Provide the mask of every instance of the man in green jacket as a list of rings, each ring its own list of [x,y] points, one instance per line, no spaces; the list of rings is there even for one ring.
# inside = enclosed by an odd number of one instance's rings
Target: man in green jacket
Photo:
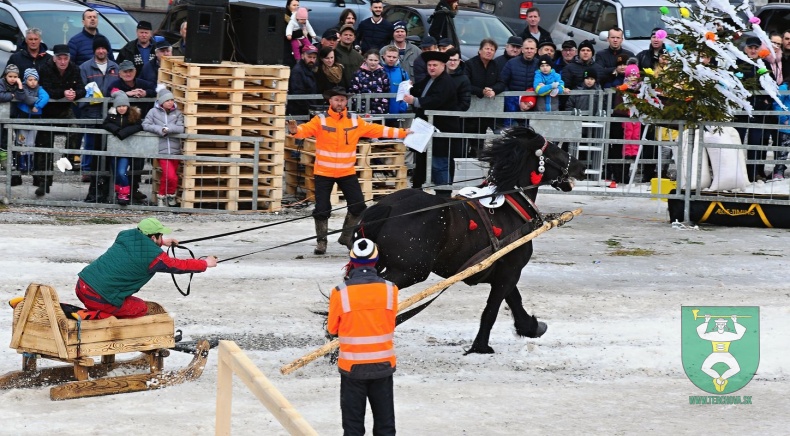
[[[163,235],[171,233],[171,229],[164,227],[156,218],[146,218],[141,221],[135,229],[121,231],[112,246],[102,255],[82,270],[75,290],[77,296],[87,309],[78,313],[81,319],[103,319],[113,316],[117,318],[133,318],[147,315],[147,306],[145,301],[132,295],[136,293],[158,272],[181,274],[203,272],[209,267],[217,266],[217,257],[210,256],[205,259],[176,259],[169,256],[160,248],[179,245],[176,239],[165,239]]]

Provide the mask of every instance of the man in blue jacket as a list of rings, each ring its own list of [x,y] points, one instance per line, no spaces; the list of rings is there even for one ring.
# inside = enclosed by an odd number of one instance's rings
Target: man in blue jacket
[[[69,52],[72,60],[77,66],[81,66],[85,62],[89,60],[94,56],[93,43],[96,36],[99,35],[98,28],[98,24],[99,16],[96,10],[89,8],[84,11],[82,16],[83,30],[75,35],[68,41]],[[108,49],[108,55],[109,59],[114,61],[114,57],[111,49]]]
[[[536,40],[529,38],[523,41],[522,46],[522,56],[513,58],[507,62],[500,75],[500,79],[505,85],[508,91],[525,91],[533,86],[535,72],[538,67],[538,59],[536,58],[537,48]],[[505,97],[505,112],[517,112],[532,109],[523,107],[519,102],[519,96]]]

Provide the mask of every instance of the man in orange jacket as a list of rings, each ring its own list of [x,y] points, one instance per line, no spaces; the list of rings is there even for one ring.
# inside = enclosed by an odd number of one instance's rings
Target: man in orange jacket
[[[371,240],[362,238],[353,243],[346,277],[343,284],[331,291],[327,328],[329,335],[338,336],[340,347],[338,363],[341,380],[340,396],[344,436],[365,434],[365,420],[366,400],[369,400],[374,420],[373,435],[395,435],[395,424],[393,390],[393,375],[396,367],[393,339],[398,307],[398,287],[378,276],[375,266],[378,259],[378,248]]]
[[[342,88],[337,87],[327,91],[323,94],[331,106],[327,111],[316,116],[307,123],[297,126],[295,120],[288,121],[288,132],[298,139],[316,137],[316,152],[314,168],[316,204],[312,214],[314,218],[317,237],[317,245],[313,253],[321,255],[326,252],[327,244],[328,222],[331,212],[330,196],[335,182],[345,196],[348,209],[343,225],[343,231],[337,242],[350,248],[353,226],[357,224],[360,215],[366,208],[363,194],[356,175],[357,145],[360,138],[404,138],[410,131],[367,122],[355,114],[347,114],[348,93]]]

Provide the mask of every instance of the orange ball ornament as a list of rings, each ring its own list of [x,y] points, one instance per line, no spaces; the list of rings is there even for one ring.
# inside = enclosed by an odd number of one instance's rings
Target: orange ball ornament
[[[758,56],[761,58],[765,58],[770,55],[770,51],[769,50],[765,48],[761,48],[758,52]]]
[[[713,32],[706,32],[705,35],[705,39],[711,41],[715,41],[716,39],[716,34]]]

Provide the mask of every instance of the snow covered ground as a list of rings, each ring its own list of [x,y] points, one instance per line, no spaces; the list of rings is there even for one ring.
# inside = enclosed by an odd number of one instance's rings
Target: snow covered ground
[[[636,434],[786,434],[790,419],[786,396],[790,378],[790,298],[787,275],[788,230],[776,229],[705,227],[693,232],[670,228],[664,207],[657,213],[657,202],[639,198],[543,195],[538,200],[545,213],[583,207],[584,213],[568,225],[536,238],[534,259],[524,268],[519,286],[527,309],[549,324],[547,335],[537,340],[514,337],[510,313],[502,308],[490,341],[497,354],[462,356],[474,337],[487,295],[486,286],[454,285],[426,310],[400,327],[395,335],[399,366],[395,376],[396,418],[401,435]],[[194,278],[191,296],[182,298],[166,275],[157,276],[139,295],[163,304],[189,339],[204,336],[230,338],[238,344],[320,434],[341,435],[338,371],[323,358],[289,376],[281,376],[278,368],[323,344],[322,319],[310,312],[327,307],[321,294],[339,282],[348,254],[332,241],[328,256],[312,256],[312,243],[297,244],[230,261]],[[0,391],[1,435],[161,434],[206,435],[214,433],[217,359],[213,350],[202,378],[194,382],[156,391],[56,402],[50,401],[48,388]],[[75,210],[16,207],[0,211],[0,302],[21,294],[31,281],[54,285],[63,302],[79,303],[73,293],[77,272],[109,246],[118,231],[129,228],[143,216],[132,212],[84,213]],[[689,382],[681,363],[680,310],[683,305],[761,306],[760,367],[754,379],[737,394],[753,396],[753,405],[689,405],[689,395],[708,395]],[[200,255],[214,254],[222,259],[299,239],[313,232],[311,219],[189,245]],[[158,215],[182,241],[297,216],[307,211],[268,217]],[[238,379],[234,384],[232,430],[239,435],[273,435],[286,433]],[[20,369],[21,357],[11,348],[0,349],[0,373]],[[0,306],[0,345],[11,342],[11,309]],[[166,369],[186,365],[190,356],[174,352],[165,362]],[[611,256],[617,248],[653,250],[648,256]],[[433,276],[428,282],[402,292],[403,299],[439,280]],[[329,226],[339,228],[343,216],[336,215]]]

